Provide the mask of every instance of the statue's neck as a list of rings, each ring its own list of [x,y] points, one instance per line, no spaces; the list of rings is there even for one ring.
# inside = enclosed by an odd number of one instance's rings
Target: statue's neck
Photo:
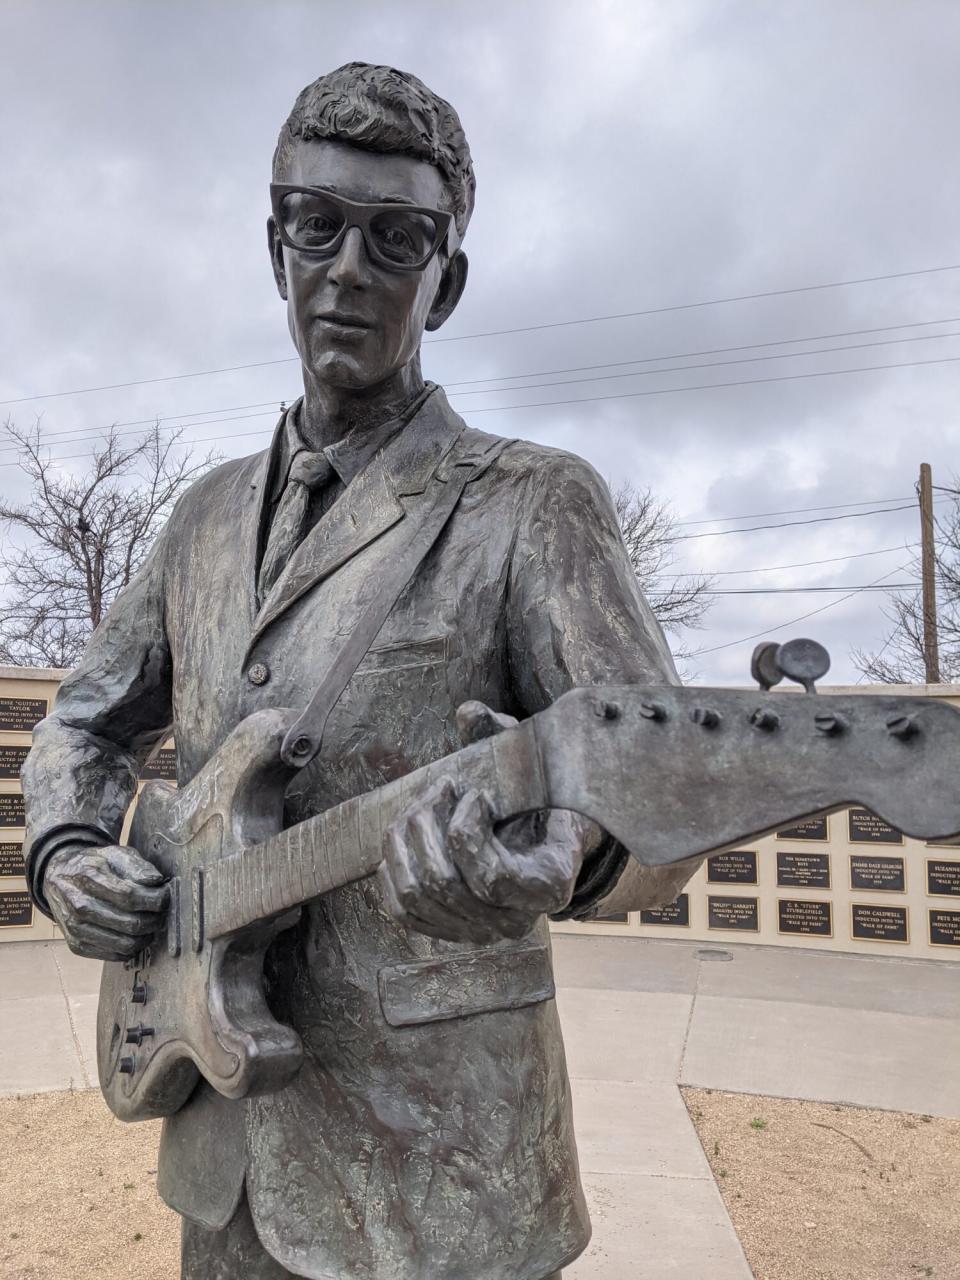
[[[389,419],[396,417],[422,393],[424,384],[418,355],[393,376],[377,386],[360,391],[331,386],[318,380],[308,369],[304,368],[304,398],[300,426],[304,439],[317,450],[336,442],[352,432],[373,429]]]

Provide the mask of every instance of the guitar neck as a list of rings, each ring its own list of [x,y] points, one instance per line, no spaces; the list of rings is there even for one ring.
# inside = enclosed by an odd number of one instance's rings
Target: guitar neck
[[[265,841],[227,856],[205,870],[203,882],[204,935],[211,939],[233,932],[374,873],[382,858],[384,834],[389,825],[435,782],[448,777],[460,793],[469,786],[486,792],[499,819],[547,806],[547,796],[533,723],[529,721],[432,763],[374,791],[350,799]]]

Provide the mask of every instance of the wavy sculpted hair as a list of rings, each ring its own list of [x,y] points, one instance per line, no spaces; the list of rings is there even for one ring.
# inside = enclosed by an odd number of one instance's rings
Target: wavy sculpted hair
[[[454,214],[457,230],[462,239],[473,209],[476,184],[469,147],[457,113],[451,105],[428,89],[415,75],[388,67],[353,61],[321,77],[301,91],[280,133],[273,160],[273,181],[283,181],[290,156],[297,139],[331,139],[376,152],[406,154],[433,164],[444,177],[448,207]]]

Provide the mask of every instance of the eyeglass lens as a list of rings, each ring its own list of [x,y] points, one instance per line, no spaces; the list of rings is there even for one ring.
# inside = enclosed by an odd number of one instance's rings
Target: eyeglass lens
[[[409,267],[416,266],[430,255],[439,232],[438,224],[428,215],[398,207],[377,211],[370,219],[365,238],[370,252],[389,263]],[[348,221],[348,215],[338,203],[319,193],[290,192],[284,195],[280,208],[285,230],[292,243],[303,249],[318,252],[334,248]]]

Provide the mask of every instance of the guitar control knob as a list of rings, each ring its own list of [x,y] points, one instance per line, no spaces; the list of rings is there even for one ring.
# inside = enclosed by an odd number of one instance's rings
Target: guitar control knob
[[[132,1056],[125,1056],[120,1059],[118,1069],[120,1073],[130,1075],[134,1074],[136,1066],[136,1059]]]
[[[134,1027],[129,1028],[126,1033],[126,1043],[140,1045],[145,1037],[154,1036],[154,1028],[150,1027],[145,1027],[142,1023]]]
[[[147,1000],[147,990],[145,984],[141,983],[135,983],[132,989],[131,998],[132,1003],[145,1004]]]

